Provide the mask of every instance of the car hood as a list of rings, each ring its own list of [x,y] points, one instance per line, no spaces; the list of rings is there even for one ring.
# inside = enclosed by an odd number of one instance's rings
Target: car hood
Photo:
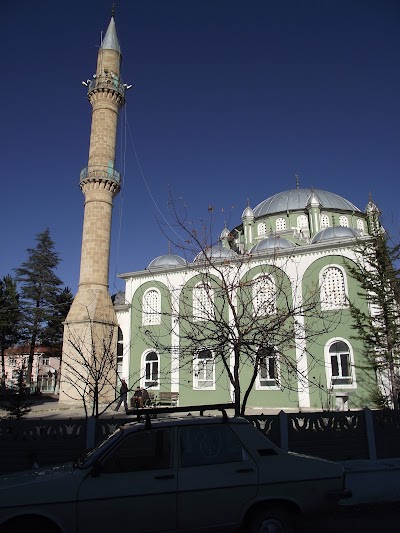
[[[31,504],[41,504],[49,502],[63,501],[64,502],[74,500],[75,502],[78,488],[83,477],[87,472],[74,468],[71,462],[58,466],[7,474],[0,476],[0,507],[7,507],[15,505],[18,501],[18,505]]]

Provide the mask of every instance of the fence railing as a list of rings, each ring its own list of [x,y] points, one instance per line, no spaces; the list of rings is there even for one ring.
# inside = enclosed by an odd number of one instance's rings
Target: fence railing
[[[372,459],[400,457],[400,411],[382,411],[366,409],[358,411],[338,412],[290,413],[281,412],[276,415],[250,415],[246,417],[260,431],[268,438],[283,449],[338,461],[354,459]],[[30,468],[35,464],[46,466],[73,460],[83,454],[87,448],[102,441],[119,426],[136,418],[130,416],[125,418],[83,419],[44,419],[0,420],[0,474]]]

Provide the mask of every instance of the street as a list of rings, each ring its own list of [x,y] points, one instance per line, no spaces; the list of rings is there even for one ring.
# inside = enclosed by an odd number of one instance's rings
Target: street
[[[311,518],[305,521],[298,529],[298,533],[336,533],[340,530],[340,533],[378,533],[400,533],[400,502],[375,505],[364,505],[341,509],[330,516],[325,515],[318,518]]]

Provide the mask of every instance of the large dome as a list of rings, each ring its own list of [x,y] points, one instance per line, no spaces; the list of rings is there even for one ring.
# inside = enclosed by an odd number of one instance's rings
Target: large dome
[[[296,211],[305,209],[311,195],[316,195],[320,201],[322,208],[329,209],[361,212],[354,204],[342,197],[334,193],[318,189],[298,188],[281,192],[268,198],[260,203],[253,209],[254,215],[256,218],[261,216],[290,211]]]

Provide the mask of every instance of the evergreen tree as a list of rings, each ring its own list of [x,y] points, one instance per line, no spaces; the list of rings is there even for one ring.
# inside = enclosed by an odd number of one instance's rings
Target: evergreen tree
[[[400,270],[395,267],[400,258],[400,245],[391,246],[389,236],[381,229],[376,232],[375,238],[359,245],[360,263],[359,268],[349,265],[350,274],[359,282],[362,290],[358,295],[368,304],[362,308],[350,302],[351,314],[355,324],[357,334],[354,338],[361,339],[364,346],[364,356],[367,363],[367,368],[371,368],[376,372],[378,380],[380,393],[376,401],[385,407],[393,406],[398,408],[400,351]]]
[[[20,308],[19,307],[19,295],[17,291],[17,286],[11,275],[6,275],[0,282],[0,339],[1,361],[2,372],[1,375],[1,385],[5,386],[5,350],[17,342],[19,337]]]
[[[24,332],[30,347],[27,371],[27,385],[31,386],[34,353],[36,345],[42,342],[42,337],[49,321],[54,316],[60,289],[61,281],[54,272],[60,262],[59,254],[54,251],[54,243],[51,238],[49,228],[36,235],[37,247],[27,249],[28,259],[16,271],[16,279],[20,286]]]
[[[69,287],[65,287],[56,297],[56,301],[53,314],[48,321],[42,336],[42,345],[51,347],[54,355],[58,355],[61,357],[63,339],[64,325],[63,325],[72,304],[73,299],[73,295]]]

